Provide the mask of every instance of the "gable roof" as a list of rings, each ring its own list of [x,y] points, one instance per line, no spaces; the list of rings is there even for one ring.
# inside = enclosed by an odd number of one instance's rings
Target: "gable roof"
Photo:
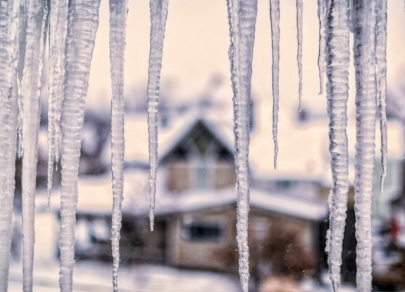
[[[233,153],[233,129],[231,124],[224,122],[214,115],[199,111],[193,110],[174,120],[169,127],[159,128],[158,139],[159,143],[158,147],[159,163],[195,128],[197,124],[201,123],[230,153]],[[128,115],[125,120],[125,162],[131,164],[135,164],[148,165],[148,140],[147,115]],[[108,142],[102,156],[103,162],[108,165],[111,160],[111,146]]]
[[[192,190],[179,194],[175,194],[164,192],[157,192],[155,214],[157,216],[168,216],[174,214],[190,212],[196,212],[204,210],[223,207],[231,205],[236,205],[236,191],[233,187],[217,190],[212,189],[204,190]],[[269,212],[310,221],[318,221],[326,218],[328,211],[326,202],[320,202],[307,200],[294,197],[251,189],[250,192],[250,207]],[[111,174],[101,176],[80,178],[78,186],[79,194],[77,209],[78,213],[98,215],[111,215],[112,197],[112,193]],[[149,212],[149,205],[148,184],[147,177],[139,171],[126,171],[125,176],[123,211],[124,214],[136,216],[148,216]],[[59,210],[60,198],[60,190],[54,190],[51,199],[51,207],[55,210]],[[46,197],[45,193],[43,196],[38,196],[37,205],[37,210],[46,209]]]

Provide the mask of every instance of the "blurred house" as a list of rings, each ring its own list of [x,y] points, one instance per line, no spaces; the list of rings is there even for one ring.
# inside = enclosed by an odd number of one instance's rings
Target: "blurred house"
[[[158,263],[187,268],[226,271],[237,271],[236,216],[235,168],[233,154],[233,131],[232,118],[211,110],[190,110],[180,117],[168,119],[159,131],[159,159],[154,232],[149,232],[148,159],[146,116],[138,114],[127,115],[125,126],[126,138],[124,199],[120,249],[122,263]],[[284,121],[279,139],[280,148],[278,169],[274,170],[269,158],[273,155],[271,147],[264,147],[271,138],[269,132],[266,137],[259,126],[251,133],[251,150],[250,154],[251,176],[249,243],[251,250],[251,275],[259,278],[276,273],[297,275],[303,271],[316,274],[326,266],[324,249],[328,215],[327,202],[331,181],[327,130],[324,121]],[[89,172],[79,180],[79,197],[76,232],[76,254],[78,258],[111,259],[110,231],[112,198],[111,189],[111,173]],[[388,172],[384,196],[379,195],[379,162],[377,157],[376,166],[374,220],[376,226],[383,226],[390,217],[391,203],[401,192],[402,139],[400,126],[390,123]],[[350,281],[355,273],[355,251],[353,190],[351,186],[348,205],[348,216],[343,255],[343,278]],[[110,162],[110,142],[104,138],[104,147],[97,146],[98,164],[107,169]],[[350,148],[350,179],[353,187],[354,165],[354,150]],[[83,146],[90,149],[92,137],[85,130]],[[354,127],[348,127],[349,145],[354,148]],[[55,190],[51,204],[57,213],[59,191]],[[93,169],[90,160],[83,159],[82,169]],[[57,247],[57,237],[51,241]]]

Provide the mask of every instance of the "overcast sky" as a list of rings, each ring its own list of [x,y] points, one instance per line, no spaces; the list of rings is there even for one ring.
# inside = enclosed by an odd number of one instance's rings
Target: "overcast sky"
[[[170,0],[164,49],[162,76],[162,92],[170,92],[174,98],[188,100],[197,98],[204,90],[214,75],[222,77],[223,83],[217,97],[231,102],[231,91],[228,54],[229,41],[226,0]],[[146,91],[149,48],[149,0],[129,0],[129,8],[127,34],[125,87],[128,98],[137,98],[129,94],[135,90]],[[260,108],[261,120],[266,124],[271,122],[272,97],[271,92],[271,43],[269,9],[269,0],[258,0],[258,9],[256,39],[254,51],[252,86],[252,95]],[[282,0],[280,9],[281,13],[281,39],[280,102],[281,120],[298,107],[298,72],[296,60],[296,19],[295,0]],[[317,68],[318,36],[317,0],[304,0],[304,7],[303,88],[303,105],[321,112],[326,111],[326,97],[318,95],[319,85]],[[101,1],[100,22],[94,51],[88,96],[88,106],[110,105],[110,86],[108,36],[109,15],[108,0]],[[388,82],[391,87],[397,83],[398,75],[405,63],[405,40],[404,5],[402,0],[388,0]],[[351,67],[351,90],[350,105],[354,103],[354,71]]]

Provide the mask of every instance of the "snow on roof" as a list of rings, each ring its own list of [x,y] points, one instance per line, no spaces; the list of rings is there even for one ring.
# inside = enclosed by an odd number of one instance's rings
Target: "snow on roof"
[[[217,208],[236,203],[236,192],[234,188],[228,188],[220,190],[192,190],[179,194],[174,194],[161,192],[157,192],[155,214],[158,216],[168,215],[177,213],[190,212],[213,208]],[[250,190],[250,205],[255,208],[278,214],[289,216],[311,221],[317,221],[322,220],[327,217],[328,212],[326,203],[316,202],[301,199],[279,194],[274,194],[256,190]],[[79,186],[78,213],[97,214],[111,214],[112,202],[112,188],[110,175],[94,178],[89,177],[79,179]],[[147,185],[147,178],[144,173],[139,172],[129,172],[125,174],[124,198],[123,205],[123,212],[129,214],[147,216],[149,213],[149,199]],[[60,190],[54,190],[52,196],[51,207],[57,210],[59,208],[60,194]],[[41,204],[39,200],[36,204]]]
[[[323,202],[315,202],[292,197],[287,195],[276,194],[268,193],[252,189],[250,192],[250,206],[259,209],[270,212],[302,219],[312,221],[317,221],[325,219],[328,213],[327,204]],[[156,214],[161,215],[188,212],[220,207],[231,204],[236,204],[236,192],[234,188],[229,188],[221,190],[212,190],[192,191],[176,196],[177,200],[174,200],[173,204],[169,205],[170,209],[165,206],[160,207],[156,204]]]
[[[197,110],[192,110],[178,118],[173,120],[169,126],[163,128],[159,127],[159,146],[158,151],[160,159],[164,158],[193,128],[198,122],[202,122],[215,136],[226,147],[233,152],[233,134],[232,125],[224,121],[213,113],[202,112]],[[125,121],[125,160],[131,162],[135,161],[142,163],[148,163],[148,140],[147,115],[127,115]],[[104,163],[110,164],[111,158],[111,144],[107,142],[102,158]]]
[[[250,150],[249,157],[252,175],[258,177],[264,177],[281,178],[292,177],[300,179],[309,179],[329,184],[331,179],[329,145],[328,120],[324,119],[304,123],[300,123],[281,111],[279,124],[278,139],[279,148],[277,170],[273,165],[274,145],[272,137],[270,124],[258,125],[251,134]],[[222,118],[220,113],[213,111],[201,111],[193,110],[173,120],[169,127],[159,129],[159,156],[161,160],[185,137],[198,121],[201,121],[226,148],[233,152],[234,137],[232,120],[228,117]],[[127,162],[139,162],[143,164],[148,164],[148,137],[146,115],[128,115],[126,119],[125,134],[126,143],[125,158]],[[388,126],[388,157],[400,160],[403,154],[403,131],[400,123],[389,121]],[[347,129],[349,144],[349,155],[354,162],[356,133],[355,120],[349,120]],[[376,128],[376,160],[380,154],[380,135],[378,122]],[[110,143],[107,143],[104,159],[104,163],[110,163]],[[354,164],[350,163],[349,168],[350,182],[354,181]]]

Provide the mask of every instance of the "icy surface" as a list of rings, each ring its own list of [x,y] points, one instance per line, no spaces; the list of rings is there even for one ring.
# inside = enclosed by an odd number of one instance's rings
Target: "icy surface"
[[[24,68],[25,60],[26,38],[26,31],[28,4],[28,0],[20,0],[19,23],[19,46],[18,51],[19,49],[18,56],[19,60],[18,61],[18,77],[17,81],[18,87],[18,100],[17,98],[18,106],[18,120],[17,124],[18,144],[17,146],[19,157],[21,157],[23,148],[22,144],[22,140],[23,132],[22,134],[23,114],[23,103],[22,84],[22,80]]]
[[[375,128],[377,104],[376,103],[375,70],[374,34],[375,24],[375,1],[353,1],[352,19],[354,35],[354,62],[356,74],[356,135],[355,192],[355,205],[357,246],[356,250],[357,256],[357,291],[362,292],[367,292],[371,291],[372,269],[372,243],[371,216],[373,181],[373,176],[375,157]]]
[[[0,134],[0,226],[0,292],[6,292],[8,288],[8,283],[9,261],[11,238],[12,220],[14,190],[15,182],[14,183],[15,165],[16,141],[17,117],[17,77],[18,55],[18,44],[19,30],[18,32],[19,19],[18,15],[19,9],[19,1],[11,0],[4,0],[0,2],[0,40],[1,44],[0,49]]]
[[[250,94],[251,90],[251,83],[253,52],[257,11],[257,0],[228,0],[228,7],[231,43],[229,51],[229,55],[231,66],[231,78],[233,90],[234,122],[234,126],[235,142],[234,147],[237,184],[236,182],[237,200],[237,237],[239,256],[239,272],[243,291],[248,292],[249,270],[248,222],[249,204],[249,167],[248,163],[249,145]]]
[[[36,181],[38,154],[38,136],[40,116],[40,95],[41,89],[43,68],[47,21],[48,11],[46,0],[36,0],[29,3],[27,14],[26,33],[26,42],[24,68],[22,82],[23,107],[24,111],[23,120],[23,138],[22,145],[23,149],[22,174],[22,222],[23,244],[23,263],[24,291],[32,291],[33,262],[34,254],[34,227],[35,205]]]
[[[113,261],[113,270],[112,274],[113,280],[113,287],[114,291],[118,291],[118,282],[117,280],[120,256],[119,253],[119,244],[122,214],[121,212],[123,196],[123,188],[124,146],[124,62],[125,40],[127,9],[127,0],[110,0],[110,56],[112,88],[111,123],[111,150],[112,180],[113,202],[111,237]]]
[[[48,195],[48,207],[49,209],[50,194],[52,186],[53,168],[54,162],[58,163],[59,157],[60,122],[61,116],[61,107],[63,92],[63,87],[65,67],[65,49],[67,29],[68,0],[51,0],[49,20],[49,63],[52,66],[49,66],[48,112]]]
[[[270,0],[270,15],[271,23],[272,45],[272,80],[273,102],[273,130],[274,152],[274,168],[277,168],[277,164],[278,144],[277,140],[278,124],[279,100],[279,54],[280,32],[279,24],[280,20],[279,0]]]
[[[340,269],[342,262],[342,247],[344,234],[349,186],[348,175],[348,141],[346,132],[347,122],[347,108],[348,92],[350,51],[349,42],[350,33],[347,24],[347,4],[346,0],[332,0],[328,11],[327,24],[326,62],[327,66],[327,92],[329,124],[329,133],[330,141],[329,148],[331,156],[331,165],[333,181],[333,185],[329,195],[330,225],[327,244],[328,260],[330,271],[330,277],[335,292],[339,290],[340,286]]]
[[[78,196],[77,183],[81,141],[81,132],[83,124],[85,100],[87,92],[90,67],[96,32],[98,27],[99,15],[99,0],[71,0],[69,5],[68,26],[66,45],[66,68],[64,86],[64,95],[62,103],[62,119],[61,123],[62,137],[62,144],[61,149],[62,155],[61,164],[62,168],[61,199],[61,206],[60,211],[61,217],[59,245],[61,262],[60,265],[60,282],[61,292],[72,292],[72,280],[74,261],[75,219]]]
[[[160,76],[162,64],[164,35],[168,10],[168,0],[150,0],[150,17],[151,21],[150,42],[150,49],[147,92],[148,104],[148,120],[149,142],[149,162],[150,170],[149,183],[150,205],[150,228],[153,232],[156,185],[156,180],[158,160],[158,114],[159,98]]]
[[[386,98],[387,78],[386,74],[387,66],[386,56],[387,38],[387,0],[376,0],[376,27],[375,46],[376,50],[375,54],[376,58],[376,88],[378,96],[381,137],[381,155],[382,171],[380,185],[380,190],[383,194],[384,181],[387,171],[387,129],[386,106]]]
[[[296,0],[296,4],[297,24],[297,47],[298,45],[297,52],[298,73],[299,77],[299,93],[298,91],[299,99],[299,111],[301,111],[302,86],[302,75],[303,77],[302,68],[302,57],[303,35],[303,0]]]
[[[320,90],[319,94],[323,94],[324,77],[325,73],[325,40],[326,42],[325,35],[325,23],[327,19],[326,16],[326,12],[327,7],[326,6],[326,1],[328,0],[318,0],[318,10],[319,32],[319,39],[318,60],[319,80]]]

